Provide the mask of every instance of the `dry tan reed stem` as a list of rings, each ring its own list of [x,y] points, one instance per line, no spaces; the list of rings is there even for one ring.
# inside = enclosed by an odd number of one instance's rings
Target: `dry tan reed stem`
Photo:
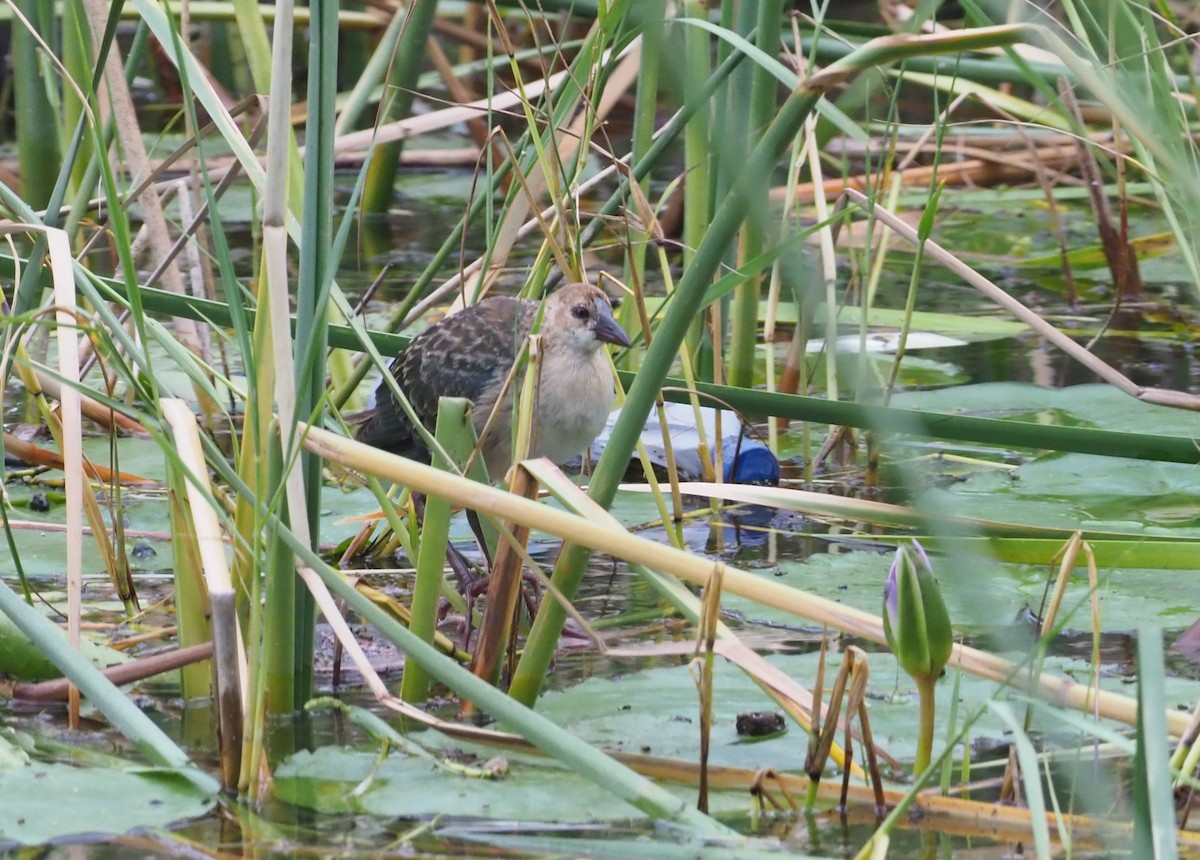
[[[76,301],[75,284],[72,276],[70,246],[66,233],[60,230],[45,229],[50,254],[56,312],[59,372],[65,382],[60,395],[61,444],[67,497],[66,542],[68,609],[68,641],[77,652],[81,644],[82,535],[86,492],[82,448],[82,424],[78,340],[75,315]],[[68,689],[69,721],[72,730],[79,730],[79,690],[73,686]]]
[[[505,520],[521,523],[700,585],[706,584],[713,570],[713,561],[644,539],[459,476],[389,454],[325,430],[301,424],[305,448],[347,468],[363,471],[492,515]],[[956,645],[950,663],[971,674],[1031,690],[1049,701],[1085,712],[1095,707],[1099,715],[1131,725],[1136,722],[1137,704],[1133,698],[1102,690],[1094,697],[1086,686],[1045,674],[1032,678],[1028,670],[1004,659],[967,646]],[[880,617],[726,566],[725,591],[881,644],[885,642]],[[1187,728],[1188,714],[1168,710],[1166,717],[1171,734],[1178,736]]]
[[[245,706],[249,696],[247,659],[236,613],[235,594],[226,554],[226,547],[218,517],[210,501],[212,495],[207,483],[207,469],[196,417],[186,402],[176,398],[165,398],[160,403],[162,413],[171,427],[175,445],[184,468],[190,471],[193,479],[185,481],[194,539],[198,553],[210,606],[219,747],[223,787],[236,788],[241,765]]]

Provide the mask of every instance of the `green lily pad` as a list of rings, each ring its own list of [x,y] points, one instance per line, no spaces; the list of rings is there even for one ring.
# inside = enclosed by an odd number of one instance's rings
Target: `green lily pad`
[[[1052,389],[1026,383],[999,382],[960,386],[948,390],[900,392],[892,398],[891,404],[898,407],[926,409],[958,414],[1043,421],[1050,415],[1059,417],[1050,419],[1055,423],[1069,422],[1111,430],[1165,434],[1191,438],[1196,436],[1196,416],[1194,412],[1142,402],[1110,385],[1091,384]]]
[[[385,817],[423,817],[440,816],[550,822],[625,821],[644,819],[643,813],[596,784],[547,760],[530,754],[504,753],[508,768],[506,777],[490,778],[430,767],[428,760],[392,752],[380,761],[377,751],[324,747],[290,756],[275,772],[275,794],[279,800],[328,813],[356,812]],[[725,793],[713,804],[713,811],[747,812],[750,798],[743,793]],[[694,789],[676,787],[681,799],[694,801]],[[480,763],[498,753],[477,748]]]
[[[36,845],[69,838],[97,839],[140,829],[164,827],[205,814],[213,808],[216,799],[170,772],[149,770],[127,771],[104,768],[77,767],[65,764],[36,762],[16,769],[0,770],[0,844]]]
[[[24,681],[37,681],[60,677],[62,673],[5,615],[0,614],[0,673]],[[95,666],[102,668],[128,662],[133,659],[126,654],[103,646],[85,637],[80,640],[80,652]]]

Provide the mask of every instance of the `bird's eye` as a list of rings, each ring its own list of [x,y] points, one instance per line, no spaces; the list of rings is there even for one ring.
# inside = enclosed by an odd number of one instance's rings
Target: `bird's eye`
[[[571,311],[572,316],[579,320],[583,320],[588,318],[590,314],[589,309],[585,304],[574,305]]]

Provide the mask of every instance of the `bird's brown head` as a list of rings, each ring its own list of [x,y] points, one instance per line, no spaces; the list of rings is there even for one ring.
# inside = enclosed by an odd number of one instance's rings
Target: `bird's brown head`
[[[629,337],[615,320],[611,303],[607,295],[595,286],[583,283],[575,283],[563,287],[549,296],[545,306],[542,329],[543,335],[551,340],[547,345],[563,346],[585,352],[592,352],[606,343],[624,347],[630,346]]]

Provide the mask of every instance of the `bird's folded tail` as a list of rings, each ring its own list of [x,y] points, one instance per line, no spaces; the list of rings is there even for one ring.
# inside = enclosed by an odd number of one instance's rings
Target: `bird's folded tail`
[[[381,385],[377,391],[375,406],[360,415],[358,425],[353,434],[356,440],[389,452],[419,460],[425,449],[403,416],[403,412],[395,402],[390,390],[386,385]]]

